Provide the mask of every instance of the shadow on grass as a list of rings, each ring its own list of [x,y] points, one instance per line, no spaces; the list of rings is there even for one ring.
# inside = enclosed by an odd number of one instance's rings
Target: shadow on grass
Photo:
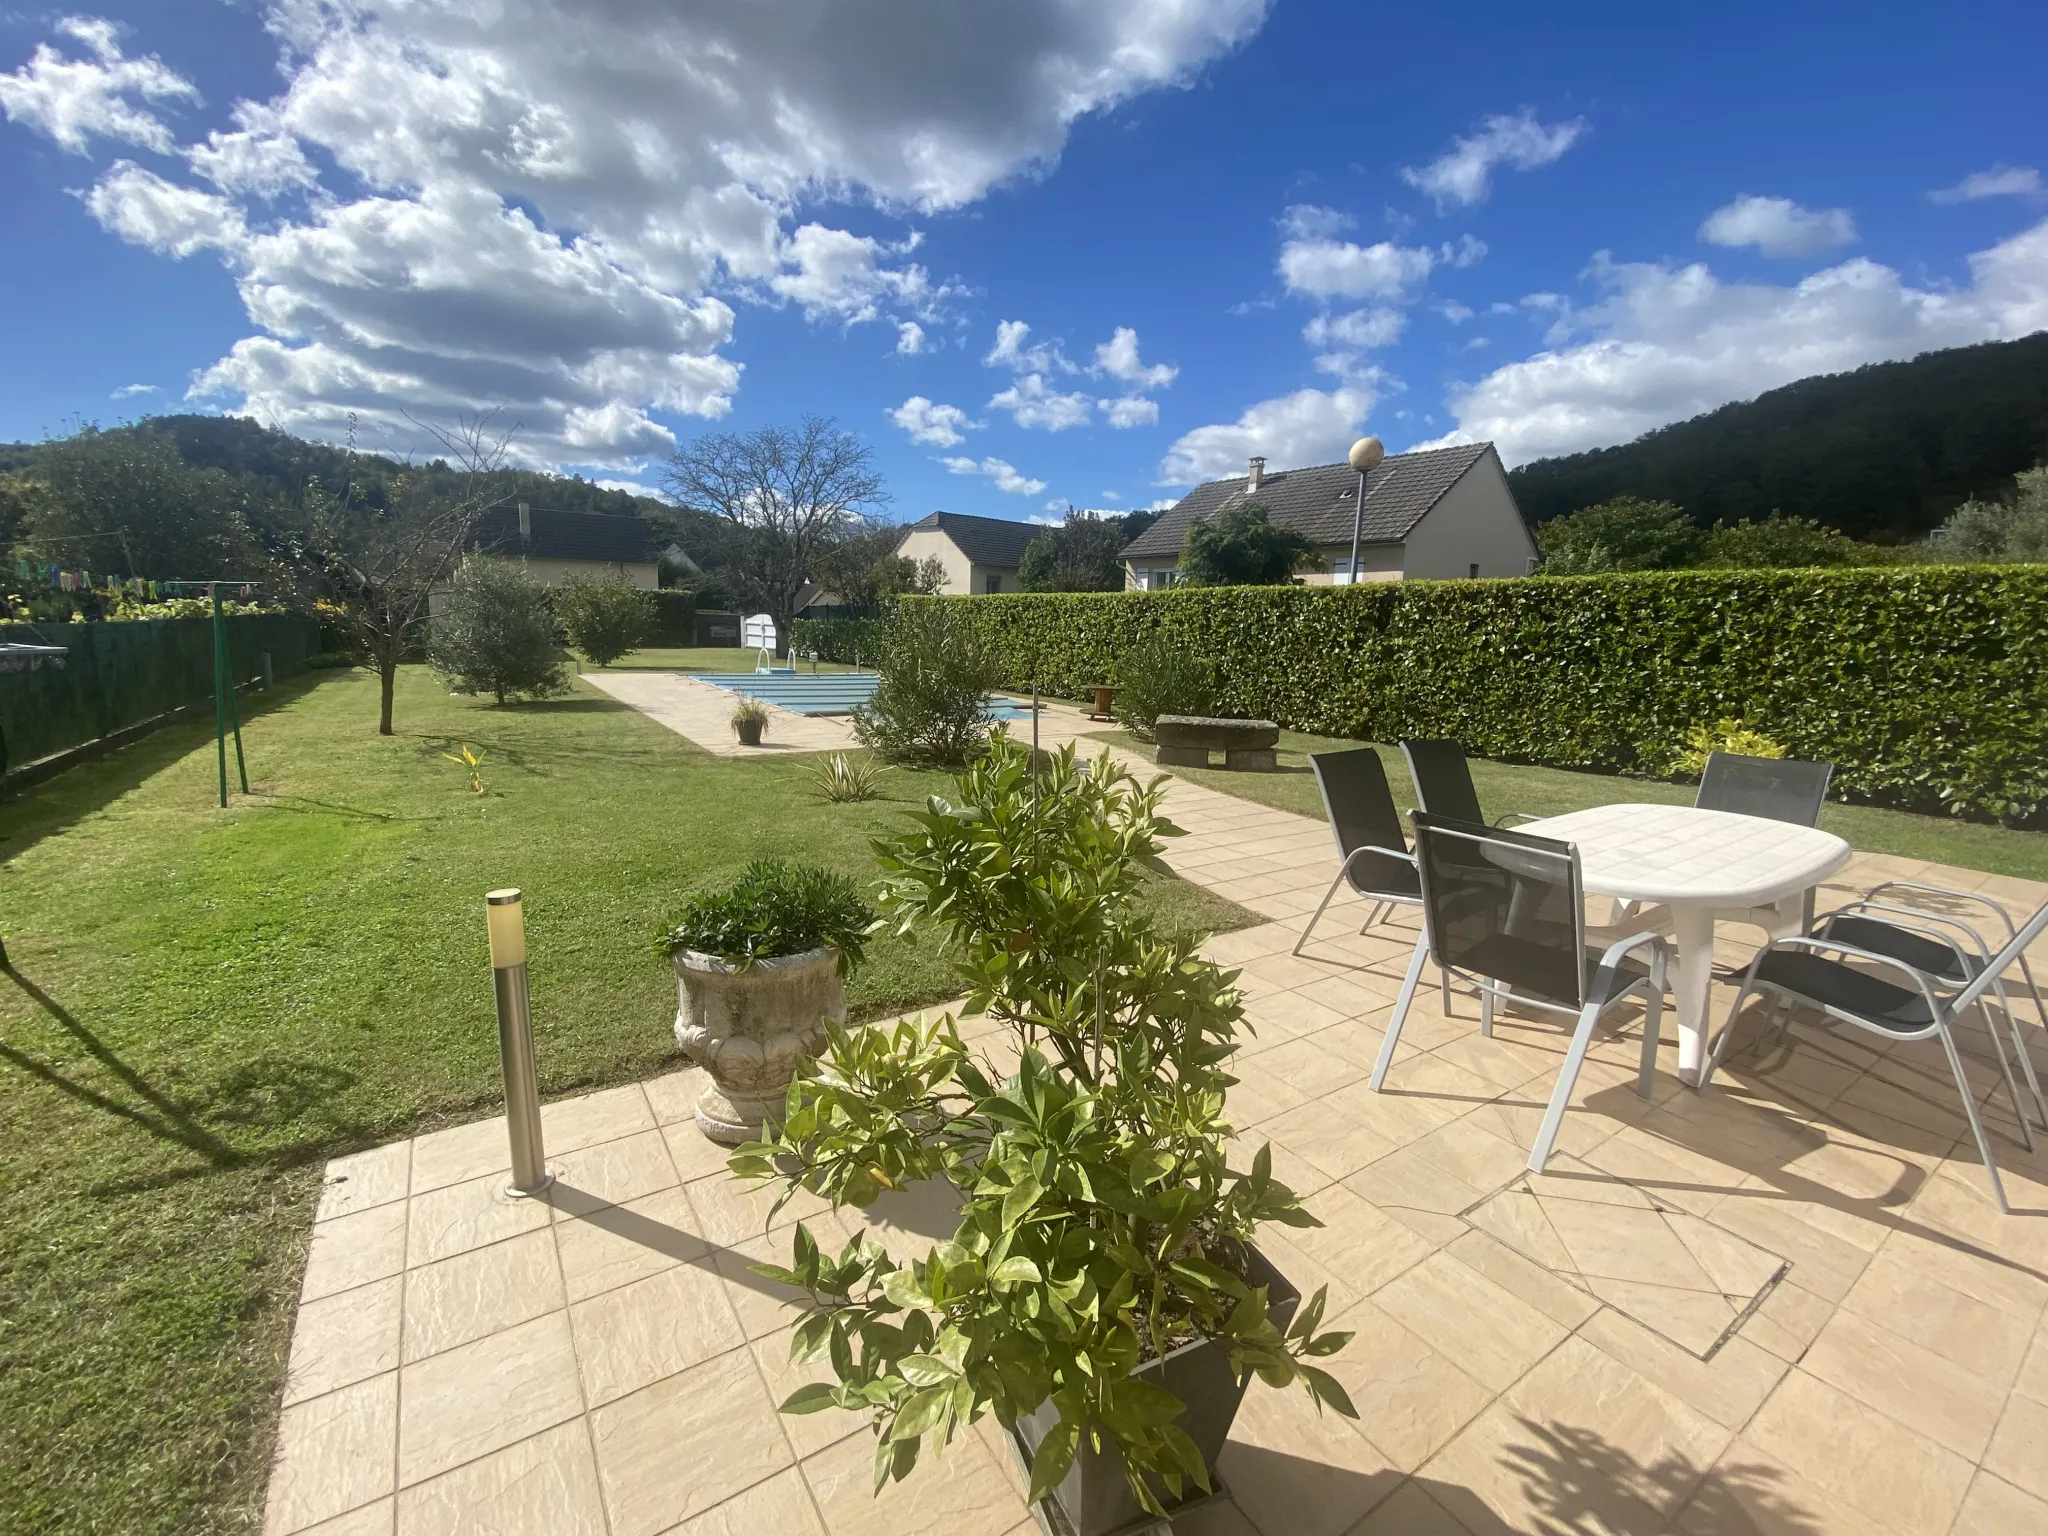
[[[107,807],[190,754],[212,745],[212,723],[195,718],[165,726],[101,756],[88,758],[58,774],[0,798],[0,859],[11,859]],[[282,681],[270,689],[245,695],[239,700],[245,736],[249,725],[294,702],[331,674],[320,673]]]
[[[465,745],[481,749],[485,758],[483,769],[487,780],[493,765],[536,776],[544,776],[556,768],[592,764],[651,768],[673,764],[677,759],[664,742],[637,749],[622,749],[577,742],[538,745],[528,740],[514,741],[490,731],[457,733],[408,733],[422,762],[436,762],[445,754],[458,755]],[[675,742],[689,745],[676,736]]]

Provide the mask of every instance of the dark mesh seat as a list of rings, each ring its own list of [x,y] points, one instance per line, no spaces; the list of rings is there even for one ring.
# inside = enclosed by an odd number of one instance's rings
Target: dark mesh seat
[[[1457,741],[1445,739],[1413,739],[1400,742],[1422,812],[1444,820],[1476,824],[1489,824],[1481,809],[1464,749]],[[1526,813],[1511,812],[1495,819],[1495,825],[1514,817],[1530,819]]]
[[[1375,748],[1365,747],[1337,752],[1309,754],[1339,856],[1339,870],[1293,948],[1298,955],[1341,884],[1374,902],[1360,933],[1366,932],[1396,905],[1420,905],[1421,885],[1381,760]]]
[[[1695,801],[1696,807],[1782,821],[1806,827],[1816,827],[1834,765],[1788,759],[1770,759],[1713,751],[1707,760]]]
[[[1633,935],[1597,952],[1585,944],[1583,890],[1576,848],[1566,842],[1415,812],[1413,819],[1425,921],[1370,1080],[1373,1091],[1382,1089],[1427,958],[1476,987],[1481,997],[1481,1033],[1491,1035],[1497,1000],[1576,1017],[1574,1033],[1527,1166],[1539,1173],[1546,1165],[1592,1035],[1601,1017],[1616,1004],[1639,994],[1645,1001],[1644,1039],[1638,1085],[1646,1097],[1652,1088],[1668,951],[1664,939],[1653,931]],[[1648,967],[1630,958],[1638,950],[1648,951]]]

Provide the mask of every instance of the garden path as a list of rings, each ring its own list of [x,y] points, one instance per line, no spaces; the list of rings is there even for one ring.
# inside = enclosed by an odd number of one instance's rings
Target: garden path
[[[1983,1056],[1970,1058],[2017,1214],[1993,1208],[1938,1053],[1795,1026],[1790,1047],[1741,1056],[1706,1095],[1679,1087],[1668,1035],[1652,1100],[1633,1093],[1636,1018],[1595,1042],[1548,1176],[1531,1180],[1521,1166],[1564,1046],[1554,1022],[1506,1014],[1487,1040],[1467,999],[1419,998],[1384,1095],[1364,1086],[1413,939],[1411,925],[1356,935],[1360,904],[1338,902],[1301,957],[1289,953],[1335,862],[1322,825],[1176,781],[1166,811],[1188,831],[1166,853],[1176,871],[1273,919],[1210,941],[1208,954],[1241,970],[1249,1024],[1231,1109],[1325,1225],[1271,1231],[1261,1243],[1303,1291],[1328,1286],[1330,1324],[1357,1337],[1328,1363],[1360,1409],[1357,1422],[1317,1416],[1305,1396],[1252,1386],[1221,1467],[1231,1497],[1179,1519],[1180,1536],[1451,1536],[1532,1530],[1960,1536],[2048,1530],[2048,1154],[2021,1152]],[[691,1076],[679,1073],[545,1107],[552,1199],[507,1202],[503,1119],[480,1121],[330,1163],[305,1279],[264,1529],[335,1536],[480,1530],[550,1536],[1028,1536],[1020,1483],[992,1422],[871,1498],[871,1441],[858,1420],[830,1412],[786,1419],[773,1406],[810,1374],[786,1363],[794,1312],[747,1264],[784,1254],[796,1219],[836,1239],[850,1223],[800,1199],[762,1230],[770,1200],[740,1189],[690,1120]],[[2032,906],[2048,888],[1964,871],[1864,856],[1822,896],[1913,872]],[[867,1215],[892,1248],[922,1247],[942,1225],[908,1204]],[[1042,726],[1048,745],[1085,728],[1078,715]],[[1745,930],[1728,926],[1723,959],[1743,959]]]
[[[731,692],[678,673],[584,671],[581,680],[637,710],[713,755],[728,757],[772,756],[792,753],[845,750],[856,746],[849,721],[844,717],[802,715],[768,704],[770,719],[760,746],[746,746],[737,741],[730,722],[737,699]]]

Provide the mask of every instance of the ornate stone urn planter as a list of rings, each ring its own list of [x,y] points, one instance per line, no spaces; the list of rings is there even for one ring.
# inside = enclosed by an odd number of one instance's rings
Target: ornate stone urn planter
[[[670,956],[679,986],[675,1033],[679,1046],[708,1076],[694,1112],[698,1126],[709,1139],[733,1147],[761,1137],[764,1124],[779,1126],[786,1092],[799,1056],[814,1055],[824,1046],[826,1023],[845,1023],[846,997],[838,950],[824,945],[795,956],[758,960],[743,969],[713,956],[682,948]]]

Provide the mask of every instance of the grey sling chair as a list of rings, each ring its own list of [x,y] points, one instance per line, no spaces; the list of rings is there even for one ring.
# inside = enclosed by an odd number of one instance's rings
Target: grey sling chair
[[[1527,813],[1509,812],[1491,822],[1482,813],[1465,752],[1457,741],[1445,739],[1411,739],[1400,743],[1422,811],[1437,818],[1475,824],[1498,825],[1512,817],[1538,819]]]
[[[1407,849],[1405,833],[1378,753],[1370,747],[1309,755],[1340,858],[1339,870],[1292,950],[1298,956],[1340,885],[1348,881],[1353,890],[1374,903],[1359,933],[1364,933],[1399,904],[1420,905],[1421,889],[1413,857]]]
[[[1382,1089],[1426,959],[1431,957],[1481,992],[1481,1034],[1491,1036],[1496,999],[1577,1019],[1560,1074],[1526,1166],[1539,1174],[1547,1165],[1595,1027],[1610,1009],[1632,996],[1642,996],[1646,1012],[1637,1089],[1646,1099],[1652,1090],[1669,951],[1663,936],[1649,930],[1620,939],[1600,951],[1588,951],[1585,934],[1583,889],[1577,849],[1567,842],[1415,812],[1413,818],[1425,920],[1369,1082],[1374,1092]],[[1631,957],[1647,950],[1647,967]]]
[[[2000,1211],[2011,1211],[1954,1039],[1954,1026],[1973,1008],[1983,1018],[2028,1149],[2035,1145],[2005,1051],[1984,1003],[1986,995],[2048,927],[2048,904],[2044,904],[1960,990],[1949,991],[1928,973],[1892,955],[1861,947],[1840,936],[1847,926],[1838,923],[1834,934],[1773,939],[1752,962],[1699,1082],[1702,1092],[1725,1056],[1743,1006],[1753,991],[1766,992],[1793,1008],[1804,1002],[1828,1016],[1894,1042],[1939,1038]],[[1951,958],[1959,968],[1965,963],[1958,947]]]

